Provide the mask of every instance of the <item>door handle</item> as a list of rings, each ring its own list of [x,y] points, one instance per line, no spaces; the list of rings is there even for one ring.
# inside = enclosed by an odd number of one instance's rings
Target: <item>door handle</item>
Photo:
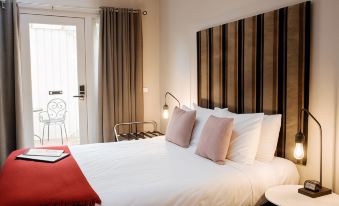
[[[75,95],[72,97],[77,98],[81,99],[79,100],[84,100],[85,96],[83,95]]]

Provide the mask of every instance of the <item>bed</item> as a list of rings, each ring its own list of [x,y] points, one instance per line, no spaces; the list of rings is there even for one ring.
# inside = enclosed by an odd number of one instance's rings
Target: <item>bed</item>
[[[267,188],[275,185],[288,184],[297,184],[299,180],[299,175],[295,165],[290,161],[276,156],[269,164],[257,161],[251,165],[240,164],[227,160],[225,165],[217,165],[211,161],[194,154],[196,147],[192,146],[186,149],[166,141],[164,136],[148,139],[144,139],[136,141],[126,141],[114,143],[102,143],[69,147],[72,154],[89,183],[99,196],[104,206],[113,205],[260,205],[265,202],[264,194]]]

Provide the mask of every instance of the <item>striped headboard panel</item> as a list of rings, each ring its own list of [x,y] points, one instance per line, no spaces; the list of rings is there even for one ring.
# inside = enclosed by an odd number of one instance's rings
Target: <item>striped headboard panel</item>
[[[211,28],[197,32],[198,76],[198,102],[200,106],[211,108],[218,107],[228,107],[231,112],[242,113],[264,112],[268,114],[282,114],[282,125],[277,150],[277,156],[283,157],[293,160],[294,136],[297,132],[298,110],[302,107],[308,108],[309,100],[310,43],[311,22],[311,1],[299,4]],[[302,127],[307,137],[307,117],[303,117]]]

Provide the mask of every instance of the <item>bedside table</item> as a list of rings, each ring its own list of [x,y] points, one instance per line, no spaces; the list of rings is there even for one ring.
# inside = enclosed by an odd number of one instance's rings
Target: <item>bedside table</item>
[[[279,185],[281,186],[276,186],[269,189],[265,192],[265,196],[268,201],[276,205],[283,206],[301,206],[305,205],[310,206],[339,206],[339,195],[332,193],[332,194],[316,198],[311,198],[302,194],[298,193],[298,189],[304,186],[302,185]]]

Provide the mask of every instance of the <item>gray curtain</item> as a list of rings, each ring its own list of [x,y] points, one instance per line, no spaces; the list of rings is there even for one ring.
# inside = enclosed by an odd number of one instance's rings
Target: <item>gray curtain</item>
[[[20,83],[21,83],[19,42],[18,19],[18,12],[15,0],[7,0],[4,6],[6,8],[0,8],[0,82],[0,164],[2,164],[10,152],[21,146],[23,137],[22,130],[23,126],[21,121],[22,107]]]
[[[113,128],[115,124],[124,122],[143,121],[144,110],[143,97],[143,50],[142,23],[141,10],[135,11],[130,9],[102,8],[101,13],[100,31],[99,84],[99,141],[104,142],[115,140],[113,132]],[[133,130],[136,128],[128,128],[127,130]]]

